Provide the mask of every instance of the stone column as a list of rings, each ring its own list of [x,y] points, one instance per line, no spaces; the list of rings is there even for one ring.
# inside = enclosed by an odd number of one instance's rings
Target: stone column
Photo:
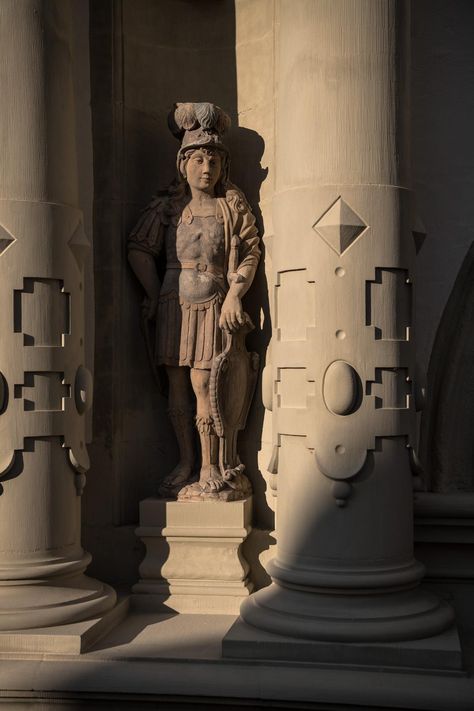
[[[275,244],[273,248],[275,315],[272,357],[274,386],[273,425],[278,464],[278,554],[269,569],[274,583],[246,600],[240,609],[244,622],[266,631],[295,638],[341,642],[383,642],[424,638],[439,634],[453,623],[452,609],[418,586],[424,571],[413,555],[412,475],[410,465],[415,437],[414,344],[412,326],[413,277],[418,233],[413,212],[409,178],[407,65],[409,49],[409,5],[401,0],[283,0],[278,3],[276,142]]]
[[[96,617],[115,605],[115,591],[83,574],[91,558],[80,546],[80,498],[89,464],[85,441],[85,413],[92,401],[91,375],[84,366],[84,258],[89,248],[78,203],[73,87],[71,73],[70,3],[63,0],[5,0],[0,3],[0,42],[2,55],[0,127],[2,154],[0,165],[0,408],[0,630],[46,627]]]

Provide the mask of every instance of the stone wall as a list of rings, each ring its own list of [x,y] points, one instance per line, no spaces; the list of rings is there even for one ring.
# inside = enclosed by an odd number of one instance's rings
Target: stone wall
[[[142,553],[134,534],[139,500],[156,492],[157,481],[170,470],[177,456],[164,400],[155,390],[138,324],[140,290],[125,261],[125,239],[136,218],[156,189],[164,187],[173,178],[177,144],[166,127],[166,113],[174,101],[211,100],[224,107],[234,122],[228,141],[233,157],[231,178],[245,191],[255,211],[265,244],[264,261],[249,297],[251,315],[261,327],[249,344],[259,351],[264,364],[271,332],[271,289],[265,276],[270,273],[272,238],[271,202],[275,185],[274,142],[274,27],[279,18],[276,0],[199,0],[104,0],[90,7],[91,74],[94,157],[94,251],[96,300],[94,433],[90,451],[92,466],[84,496],[85,546],[94,555],[91,571],[103,579],[127,584],[137,579],[137,566]],[[459,0],[455,7],[446,0],[416,0],[412,5],[412,148],[414,184],[419,210],[428,235],[417,261],[416,328],[420,368],[426,372],[436,331],[459,267],[472,241],[473,204],[472,199],[473,164],[471,130],[474,117],[474,101],[472,97],[472,3]],[[260,382],[241,449],[256,491],[256,528],[273,530],[275,499],[271,495],[266,467],[270,458],[270,420],[263,407],[265,391]],[[264,570],[257,564],[257,550],[269,548],[269,536],[255,533],[249,557],[253,556],[257,583],[265,582]]]

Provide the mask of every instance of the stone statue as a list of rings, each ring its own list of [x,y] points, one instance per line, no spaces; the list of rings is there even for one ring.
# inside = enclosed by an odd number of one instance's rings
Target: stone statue
[[[161,484],[159,492],[164,497],[178,496],[178,500],[235,500],[247,497],[252,490],[236,451],[237,432],[244,427],[258,372],[258,356],[245,351],[245,336],[254,327],[243,309],[241,299],[252,283],[260,256],[259,241],[254,217],[243,193],[229,181],[229,153],[221,138],[230,125],[230,119],[220,108],[210,103],[179,103],[168,118],[170,130],[182,142],[177,157],[178,176],[165,192],[158,194],[144,211],[128,239],[129,261],[145,292],[143,307],[144,330],[155,374],[164,366],[169,383],[169,414],[178,443],[180,458],[177,465]],[[158,264],[161,256],[165,258],[164,279],[160,282]],[[196,429],[199,435],[201,456],[197,456]]]

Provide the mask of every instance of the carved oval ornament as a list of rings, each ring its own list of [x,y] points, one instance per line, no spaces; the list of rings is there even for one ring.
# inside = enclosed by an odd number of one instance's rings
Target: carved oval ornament
[[[355,369],[348,363],[339,359],[330,364],[325,373],[323,380],[323,393],[324,401],[328,410],[337,415],[342,416],[346,416],[356,411],[360,406],[362,398],[362,386],[360,378]]]
[[[79,414],[83,414],[92,406],[93,388],[92,375],[88,369],[81,365],[78,369],[76,373],[74,387],[74,395],[76,407]]]
[[[8,401],[8,386],[5,378],[0,371],[0,415],[7,409]]]

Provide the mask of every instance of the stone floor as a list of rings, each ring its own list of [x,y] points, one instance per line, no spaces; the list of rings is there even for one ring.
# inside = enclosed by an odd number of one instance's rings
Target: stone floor
[[[17,711],[21,709],[131,709],[145,707],[186,711],[191,708],[267,709],[272,708],[355,709],[434,709],[442,711],[468,711],[474,708],[474,650],[472,629],[461,620],[461,633],[465,668],[463,672],[440,672],[433,668],[418,672],[412,669],[279,661],[222,659],[221,642],[234,623],[235,616],[219,615],[152,614],[132,609],[123,621],[82,655],[30,654],[1,653],[0,658],[0,702]],[[472,591],[470,586],[458,594],[459,617],[471,605]]]

